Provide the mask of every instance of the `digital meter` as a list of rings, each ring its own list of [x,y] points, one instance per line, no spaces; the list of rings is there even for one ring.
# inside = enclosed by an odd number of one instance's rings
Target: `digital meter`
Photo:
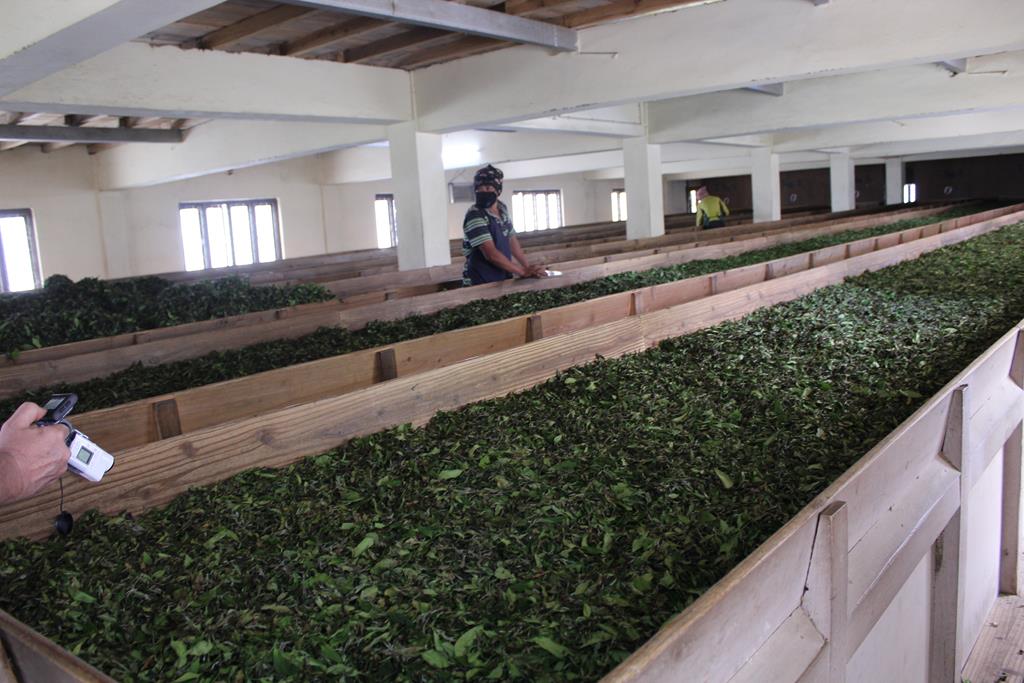
[[[47,414],[35,423],[39,426],[62,425],[69,431],[65,441],[70,451],[68,466],[76,474],[92,482],[99,482],[102,477],[114,464],[113,456],[97,445],[85,434],[75,429],[66,418],[76,406],[78,398],[76,394],[54,394],[43,406]]]

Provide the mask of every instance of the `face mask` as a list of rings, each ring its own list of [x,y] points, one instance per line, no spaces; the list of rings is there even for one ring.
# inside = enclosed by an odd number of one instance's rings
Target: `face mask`
[[[475,204],[478,208],[485,209],[489,208],[494,205],[497,200],[497,193],[484,191],[483,193],[479,191],[474,194],[476,199]]]

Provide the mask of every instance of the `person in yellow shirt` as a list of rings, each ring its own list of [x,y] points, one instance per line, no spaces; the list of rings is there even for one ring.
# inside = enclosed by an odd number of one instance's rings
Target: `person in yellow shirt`
[[[729,215],[729,209],[725,202],[718,197],[710,194],[706,186],[702,185],[697,191],[696,196],[698,202],[696,214],[696,227],[706,229],[724,227],[725,223],[724,217]]]

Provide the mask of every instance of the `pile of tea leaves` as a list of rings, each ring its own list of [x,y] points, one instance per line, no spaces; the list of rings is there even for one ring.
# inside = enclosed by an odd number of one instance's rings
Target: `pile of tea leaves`
[[[24,400],[42,401],[51,393],[72,392],[79,396],[78,411],[94,410],[338,355],[500,320],[616,293],[757,263],[847,242],[920,226],[971,213],[967,208],[959,208],[935,217],[908,220],[877,227],[817,237],[719,259],[701,260],[644,271],[624,273],[552,290],[514,293],[495,300],[479,300],[431,314],[408,317],[400,320],[373,322],[361,330],[352,331],[336,328],[323,328],[299,338],[258,343],[244,348],[214,352],[201,357],[154,366],[135,365],[108,376],[78,383],[54,384],[0,402],[0,415],[9,414]]]
[[[291,286],[253,286],[245,279],[233,277],[190,283],[175,283],[153,276],[111,281],[87,278],[74,282],[62,274],[48,277],[41,291],[0,295],[0,350],[13,356],[20,350],[36,348],[277,308],[332,299],[330,291],[318,284],[303,284]]]
[[[0,543],[0,606],[120,680],[288,681],[594,680],[606,673],[731,569],[1024,315],[1024,224],[1020,224],[664,344],[647,352],[575,368],[533,389],[438,415],[423,428],[400,427],[372,435],[280,470],[254,470],[180,496],[171,505],[136,518],[86,515],[68,540]]]

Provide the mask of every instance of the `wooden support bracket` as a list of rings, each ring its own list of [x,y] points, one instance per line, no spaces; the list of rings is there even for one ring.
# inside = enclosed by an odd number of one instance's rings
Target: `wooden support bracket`
[[[9,656],[6,645],[0,636],[0,683],[23,683],[23,680],[14,669]]]
[[[971,458],[968,449],[969,394],[967,385],[962,385],[952,392],[941,456],[960,473],[960,506],[934,543],[934,555],[931,628],[928,680],[937,681],[955,681],[959,679],[965,661],[963,624],[965,613],[966,581],[966,536]]]
[[[157,436],[159,440],[180,435],[182,432],[177,402],[174,398],[153,403],[153,410],[156,422]]]
[[[1022,469],[1024,469],[1024,422],[1019,423],[1004,446],[1002,516],[999,591],[1004,594],[1019,595],[1024,588],[1024,540],[1021,535],[1024,530],[1024,520],[1021,515],[1024,510],[1024,488],[1022,488]]]
[[[630,314],[636,316],[643,314],[647,310],[646,295],[646,290],[638,290],[631,293]]]
[[[1010,368],[1009,375],[1012,381],[1019,387],[1024,389],[1024,330],[1018,330],[1015,346]]]
[[[827,662],[827,683],[844,683],[847,664],[849,657],[847,641],[848,615],[847,601],[848,575],[848,510],[845,502],[837,501],[832,503],[820,513],[812,550],[805,590],[801,605],[826,641],[824,655]]]
[[[527,320],[527,342],[537,341],[544,338],[542,320],[541,315],[531,315]]]
[[[375,382],[382,382],[398,378],[396,353],[394,348],[388,348],[377,352],[375,355]]]

